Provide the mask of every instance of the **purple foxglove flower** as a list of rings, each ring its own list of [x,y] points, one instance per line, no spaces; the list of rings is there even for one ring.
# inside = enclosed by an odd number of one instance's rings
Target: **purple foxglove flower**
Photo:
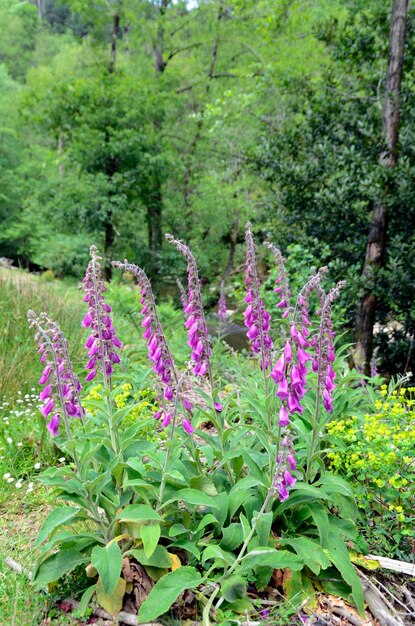
[[[287,363],[292,361],[292,349],[291,345],[289,341],[287,341],[284,348],[284,358]]]
[[[96,377],[97,373],[97,371],[96,369],[92,369],[86,377],[85,380],[88,382],[92,380]]]
[[[52,369],[50,365],[47,365],[44,369],[41,377],[39,380],[39,384],[42,385],[48,383],[49,379]]]
[[[48,431],[54,436],[57,436],[60,423],[60,415],[56,413],[52,417],[47,426]]]
[[[53,386],[52,384],[48,384],[40,393],[39,396],[41,401],[43,402],[45,401],[52,396],[53,392]]]
[[[285,365],[283,357],[279,358],[280,365],[277,364],[272,371],[270,375],[270,377],[275,381],[273,382],[277,383],[283,380],[285,373]]]
[[[44,418],[46,418],[52,411],[54,407],[55,402],[53,398],[52,398],[48,400],[48,401],[44,406],[40,408],[40,412],[41,412]]]
[[[284,427],[288,426],[290,422],[287,410],[284,404],[282,404],[279,413],[279,421],[278,419],[279,426]]]
[[[222,412],[223,408],[222,404],[219,402],[215,402],[214,407],[217,412]]]
[[[294,478],[288,470],[285,470],[284,473],[284,478],[285,484],[290,486],[291,487],[294,485],[297,480],[298,479]]]
[[[164,413],[164,416],[162,421],[162,425],[164,428],[168,427],[171,421],[171,413],[167,411],[167,412]]]
[[[187,305],[184,310],[187,320],[191,317],[194,321],[191,327],[188,327],[188,341],[189,345],[192,349],[191,357],[194,364],[193,369],[194,374],[201,378],[207,373],[209,374],[210,384],[213,389],[213,382],[210,365],[211,349],[208,334],[208,330],[204,314],[201,286],[199,276],[196,260],[189,247],[179,240],[174,239],[171,234],[166,234],[166,239],[185,257],[187,264],[188,283],[187,298]]]
[[[278,387],[278,389],[276,395],[282,400],[283,400],[287,399],[289,394],[288,391],[288,384],[287,380],[284,378],[279,382]]]
[[[271,338],[268,333],[270,316],[266,310],[263,301],[260,296],[259,291],[260,286],[257,269],[255,245],[251,229],[251,224],[248,222],[246,226],[246,278],[245,280],[247,292],[245,298],[245,302],[249,305],[245,312],[245,325],[248,329],[247,336],[251,344],[252,351],[260,356],[260,367],[264,371],[271,367],[271,354],[273,343]]]
[[[159,410],[155,412],[153,416],[154,419],[159,420],[161,417],[163,413],[161,410]]]
[[[183,407],[188,411],[190,411],[194,408],[193,407],[190,401],[185,397],[183,397],[182,400]]]
[[[189,435],[193,434],[194,430],[194,428],[189,421],[185,418],[184,418],[182,422],[182,425],[184,429]]]
[[[87,268],[85,277],[83,280],[85,292],[85,300],[88,305],[88,311],[83,322],[83,326],[90,328],[91,334],[85,345],[88,350],[88,357],[96,356],[96,367],[90,371],[86,378],[87,382],[91,380],[96,376],[97,366],[101,370],[105,385],[109,384],[109,380],[113,372],[113,368],[111,363],[119,362],[110,358],[109,353],[115,354],[114,348],[121,348],[122,344],[115,335],[115,332],[110,315],[111,307],[105,302],[103,294],[106,290],[103,283],[101,267],[101,259],[95,246],[91,246],[90,251],[91,258]],[[87,364],[91,366],[91,361]]]

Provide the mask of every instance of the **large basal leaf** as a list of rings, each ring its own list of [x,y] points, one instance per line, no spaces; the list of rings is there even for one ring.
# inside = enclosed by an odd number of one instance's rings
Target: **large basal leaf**
[[[51,533],[63,525],[83,517],[79,515],[80,511],[78,508],[68,506],[64,506],[55,509],[50,512],[43,523],[36,540],[35,547],[39,547],[45,539],[51,535]]]
[[[309,510],[318,530],[319,535],[320,539],[320,543],[322,547],[326,547],[328,542],[329,528],[329,520],[326,508],[321,502],[314,502],[307,505],[307,509]]]
[[[204,580],[194,567],[185,566],[167,574],[160,579],[153,588],[148,596],[141,606],[138,615],[139,621],[144,622],[150,622],[166,612],[171,606],[181,593],[187,589],[194,589]]]
[[[96,546],[92,551],[91,558],[91,562],[98,572],[100,576],[105,593],[110,596],[112,595],[120,577],[122,562],[122,556],[121,551],[117,543],[113,542],[104,547]]]
[[[123,510],[118,513],[117,517],[120,521],[133,522],[156,521],[162,521],[161,516],[153,509],[150,506],[142,504],[133,504],[126,506]]]
[[[266,547],[258,547],[247,554],[241,561],[241,571],[245,571],[256,566],[269,566],[275,569],[283,569],[288,568],[294,570],[301,570],[304,566],[304,561],[299,556],[285,550],[277,550]]]
[[[39,585],[43,586],[58,580],[63,575],[73,570],[78,565],[87,561],[88,559],[76,549],[68,549],[66,550],[61,550],[44,560],[36,570],[34,574],[33,582]]]
[[[364,598],[362,586],[354,567],[351,562],[349,556],[346,546],[339,532],[331,527],[329,534],[329,548],[327,553],[329,558],[341,574],[343,579],[352,589],[352,595],[359,613],[363,615],[364,613]]]

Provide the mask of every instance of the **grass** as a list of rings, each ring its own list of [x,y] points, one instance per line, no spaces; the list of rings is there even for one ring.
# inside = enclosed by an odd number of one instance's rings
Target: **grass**
[[[74,285],[56,281],[52,283],[47,282],[40,277],[30,275],[18,270],[0,270],[0,300],[2,304],[0,308],[0,397],[15,396],[19,390],[26,394],[37,381],[39,369],[39,360],[35,345],[32,331],[27,326],[27,311],[31,308],[37,313],[44,311],[59,321],[66,336],[70,343],[75,362],[80,360],[83,336],[80,325],[84,308],[81,296]]]

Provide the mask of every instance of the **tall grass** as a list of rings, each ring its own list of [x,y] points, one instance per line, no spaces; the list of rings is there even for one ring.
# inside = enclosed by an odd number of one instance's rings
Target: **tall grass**
[[[18,390],[27,393],[39,377],[41,368],[33,336],[33,332],[29,330],[27,322],[27,310],[32,309],[38,312],[45,311],[59,322],[70,344],[71,353],[75,364],[81,363],[83,334],[80,324],[84,310],[81,294],[77,291],[76,286],[57,282],[47,282],[40,277],[16,270],[0,270],[0,397],[14,397]]]

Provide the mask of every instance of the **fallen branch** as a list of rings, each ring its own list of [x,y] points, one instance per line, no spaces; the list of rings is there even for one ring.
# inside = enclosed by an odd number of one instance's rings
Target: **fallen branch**
[[[359,570],[357,570],[362,583],[364,594],[364,599],[374,617],[378,619],[380,626],[405,626],[401,618],[397,615],[394,607],[389,601],[370,580],[368,577]]]
[[[366,558],[371,560],[378,561],[382,568],[391,570],[397,572],[406,574],[411,576],[415,576],[415,564],[379,556],[373,555],[368,555]]]

